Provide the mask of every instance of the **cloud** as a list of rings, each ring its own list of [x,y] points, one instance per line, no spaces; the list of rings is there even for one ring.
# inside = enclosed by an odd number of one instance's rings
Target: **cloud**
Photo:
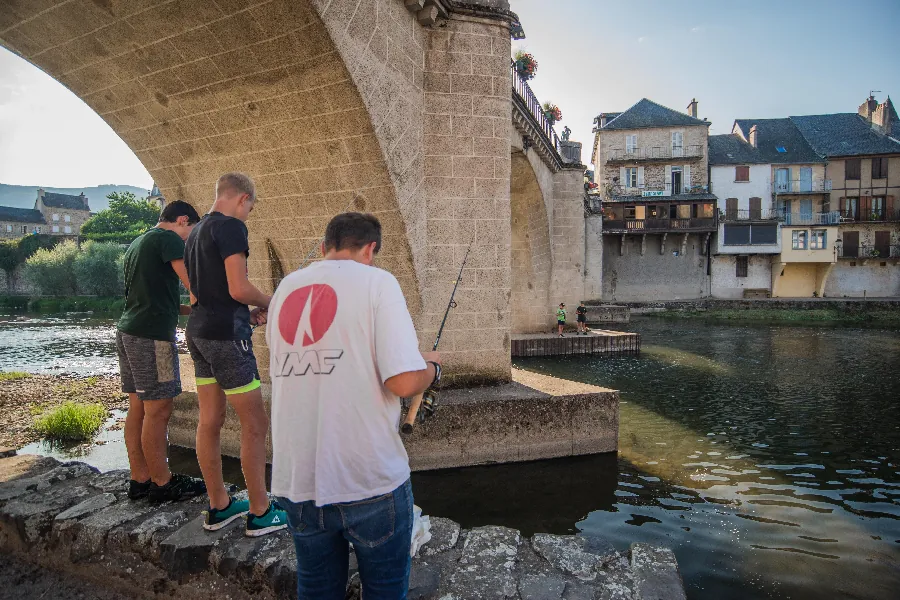
[[[644,42],[646,38],[645,36],[642,36],[637,39],[638,43],[642,43]]]
[[[702,32],[706,29],[705,28],[701,26],[695,26],[690,29],[691,34],[692,33],[698,33]]]

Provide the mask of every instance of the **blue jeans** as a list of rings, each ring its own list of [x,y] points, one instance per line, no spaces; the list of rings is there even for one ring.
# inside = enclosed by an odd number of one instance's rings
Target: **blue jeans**
[[[349,558],[349,543],[353,542],[365,600],[406,600],[411,563],[410,550],[413,521],[413,500],[411,481],[407,481],[392,492],[364,500],[316,507],[313,501],[294,503],[285,498],[277,498],[288,515],[289,528],[294,538],[297,560],[298,600],[344,600],[348,580]]]

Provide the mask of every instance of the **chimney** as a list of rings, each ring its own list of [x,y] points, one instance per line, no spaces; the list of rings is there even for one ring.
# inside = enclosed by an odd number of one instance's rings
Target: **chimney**
[[[688,113],[692,118],[697,118],[698,112],[698,101],[694,97],[687,107]]]
[[[868,121],[870,124],[872,121],[872,116],[878,106],[878,104],[874,97],[874,95],[870,95],[866,101],[859,106],[858,110],[858,114]]]
[[[608,114],[606,113],[601,113],[600,118],[600,127],[602,128],[606,126],[608,122]]]
[[[758,148],[758,141],[757,134],[758,136],[757,126],[753,125],[749,132],[749,142],[754,148]]]

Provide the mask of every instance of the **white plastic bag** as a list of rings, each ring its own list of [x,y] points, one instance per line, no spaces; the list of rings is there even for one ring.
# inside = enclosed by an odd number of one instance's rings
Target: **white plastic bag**
[[[423,516],[421,507],[414,505],[414,521],[412,531],[412,535],[410,553],[410,557],[415,557],[420,547],[426,544],[431,539],[430,526],[430,520],[428,516]]]

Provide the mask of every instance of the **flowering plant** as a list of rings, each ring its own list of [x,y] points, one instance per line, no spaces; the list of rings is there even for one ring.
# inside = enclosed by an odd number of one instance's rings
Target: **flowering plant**
[[[547,102],[543,104],[544,113],[547,120],[551,122],[551,125],[557,122],[562,120],[562,114],[560,109],[554,104]]]
[[[514,58],[516,71],[523,80],[528,81],[534,78],[538,64],[532,55],[520,49],[515,54]]]

